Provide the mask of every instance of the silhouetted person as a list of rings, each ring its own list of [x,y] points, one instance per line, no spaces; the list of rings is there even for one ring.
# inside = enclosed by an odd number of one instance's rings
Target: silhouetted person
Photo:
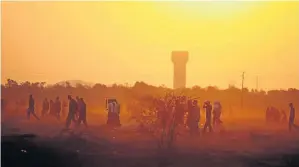
[[[221,102],[216,101],[215,103],[214,101],[213,116],[213,126],[218,125],[222,123],[221,118],[220,120],[222,107],[220,103]]]
[[[27,117],[29,121],[30,117],[30,114],[32,114],[38,121],[39,119],[35,113],[35,103],[32,95],[30,95],[29,98],[29,106],[27,112]]]
[[[121,126],[119,117],[120,111],[120,106],[115,99],[108,99],[107,102],[108,116],[107,125],[111,126],[112,127],[117,127]]]
[[[295,127],[294,121],[295,119],[295,108],[294,108],[292,103],[289,104],[290,109],[289,120],[289,131],[292,131],[293,127]]]
[[[46,97],[43,102],[42,111],[42,116],[45,116],[49,111],[50,106],[48,105],[50,105],[48,100]]]
[[[68,94],[69,106],[69,110],[66,121],[66,128],[70,128],[69,127],[71,123],[72,120],[75,124],[76,122],[75,115],[77,111],[77,104],[75,100],[69,95]]]
[[[198,125],[200,120],[200,108],[199,108],[197,100],[194,100],[192,104],[191,111],[191,112],[189,111],[191,115],[189,116],[192,116],[188,119],[192,119],[189,121],[192,121],[188,124],[190,124],[190,131],[191,135],[194,135],[198,133],[198,127],[199,129]]]
[[[182,102],[183,108],[182,106],[183,110],[183,123],[186,123],[184,122],[185,120],[185,114],[186,116],[189,111],[189,106],[188,101],[189,101],[186,96],[183,96],[182,98]],[[191,103],[192,105],[192,101],[191,99]]]
[[[166,127],[168,117],[168,113],[165,105],[163,101],[162,100],[158,100],[157,103],[157,116],[160,122],[163,129]]]
[[[79,127],[80,123],[81,125],[81,122],[83,122],[85,126],[86,127],[87,127],[86,114],[86,104],[83,99],[84,98],[80,98],[79,100],[81,107],[80,105],[79,114],[78,122],[77,122]]]
[[[107,99],[107,113],[108,111],[107,125],[112,126],[114,122],[113,107],[113,105],[111,99]]]
[[[54,105],[55,107],[55,112],[57,119],[60,119],[61,107],[61,103],[58,96],[57,98],[56,96],[56,100]]]
[[[184,106],[181,102],[180,99],[177,99],[175,103],[176,103],[175,106],[175,125],[180,125],[184,124]]]
[[[209,128],[209,132],[212,132],[213,131],[212,127],[211,123],[212,125],[212,106],[209,101],[206,101],[203,107],[205,109],[206,115],[206,119],[204,127],[203,132],[206,132],[206,129]]]
[[[82,106],[79,96],[76,96],[76,101],[75,101],[77,104],[77,110],[75,116],[76,120],[78,120],[79,116],[79,111],[81,110]]]
[[[188,100],[187,103],[188,108],[187,112],[188,112],[187,121],[187,125],[189,128],[191,133],[191,128],[193,120],[193,115],[192,110],[193,112],[193,107],[192,100]]]
[[[117,117],[115,119],[115,123],[116,127],[117,127],[121,126],[120,119],[120,104],[119,103],[115,101],[113,104],[114,106],[115,117]]]

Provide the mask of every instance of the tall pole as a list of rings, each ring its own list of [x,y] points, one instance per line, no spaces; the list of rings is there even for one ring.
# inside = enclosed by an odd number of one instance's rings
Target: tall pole
[[[241,109],[243,109],[243,92],[244,84],[244,80],[245,72],[243,72],[242,75],[242,82],[241,95]]]

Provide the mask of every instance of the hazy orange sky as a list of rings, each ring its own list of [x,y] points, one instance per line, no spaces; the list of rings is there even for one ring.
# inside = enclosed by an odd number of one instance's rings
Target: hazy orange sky
[[[59,81],[77,79],[93,83],[98,82],[106,84],[119,83],[127,83],[132,84],[138,81],[144,81],[150,84],[172,87],[173,75],[173,67],[170,56],[172,50],[189,50],[189,61],[187,67],[187,86],[199,85],[203,87],[211,85],[215,85],[221,88],[226,88],[230,83],[240,87],[242,71],[246,72],[244,86],[251,88],[256,88],[256,77],[259,77],[259,87],[264,89],[299,88],[299,2],[235,2],[230,2],[2,2],[2,84],[6,78],[10,78],[20,81],[45,81],[49,83],[54,83]]]

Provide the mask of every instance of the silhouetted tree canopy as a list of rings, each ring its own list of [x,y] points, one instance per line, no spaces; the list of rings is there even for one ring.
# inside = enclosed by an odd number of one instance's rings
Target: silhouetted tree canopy
[[[93,87],[80,84],[73,86],[68,82],[61,84],[48,85],[44,82],[36,82],[32,83],[28,81],[20,83],[9,78],[4,85],[1,85],[2,91],[1,97],[11,103],[18,102],[26,104],[29,93],[34,95],[37,105],[41,103],[44,98],[53,99],[58,96],[64,101],[67,101],[67,95],[70,95],[83,97],[90,108],[99,108],[104,106],[105,102],[104,98],[117,98],[122,103],[130,103],[130,101],[139,99],[147,96],[158,97],[164,96],[166,92],[169,92],[173,90],[162,85],[157,87],[147,84],[144,82],[137,82],[131,87],[126,84],[122,85],[116,84],[109,86],[102,84],[95,84]],[[253,90],[249,91],[246,87],[243,90],[244,107],[248,109],[263,110],[269,105],[273,105],[282,108],[286,109],[289,102],[293,102],[297,107],[299,100],[299,90],[290,87],[288,90],[271,90],[267,92],[263,90]],[[240,107],[241,90],[233,85],[229,85],[227,89],[222,90],[212,86],[206,88],[202,88],[199,86],[194,86],[190,88],[175,90],[175,93],[178,94],[195,97],[199,97],[200,105],[205,100],[211,100],[209,101],[219,100],[223,103],[224,107],[229,106]]]

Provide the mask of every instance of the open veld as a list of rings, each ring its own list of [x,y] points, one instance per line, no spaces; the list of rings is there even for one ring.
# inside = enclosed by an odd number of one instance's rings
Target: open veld
[[[151,166],[168,167],[192,166],[215,167],[279,166],[298,166],[299,138],[298,132],[288,133],[288,123],[275,122],[270,125],[265,123],[265,111],[268,106],[274,106],[280,110],[285,110],[288,118],[288,103],[293,102],[296,109],[298,109],[299,94],[297,89],[262,91],[243,89],[243,90],[233,87],[223,90],[213,87],[204,88],[196,87],[175,91],[174,94],[195,98],[199,97],[199,104],[202,110],[202,104],[205,100],[220,101],[223,106],[223,117],[225,131],[191,137],[186,130],[182,129],[171,148],[158,147],[158,139],[162,133],[151,134],[147,131],[138,129],[138,124],[130,119],[135,111],[140,112],[140,106],[150,104],[158,97],[164,97],[167,92],[174,91],[164,87],[155,87],[138,81],[133,87],[119,85],[107,86],[100,84],[90,87],[79,86],[74,87],[69,85],[65,86],[58,85],[46,86],[42,83],[18,83],[13,80],[8,80],[6,85],[1,85],[6,112],[2,112],[1,126],[2,132],[2,165],[7,167],[16,166],[48,166],[97,167],[101,166],[108,167],[112,166],[119,167]],[[72,131],[63,132],[65,118],[60,121],[50,118],[45,118],[38,121],[33,118],[30,121],[26,120],[26,114],[27,102],[29,93],[33,95],[36,105],[36,112],[40,115],[42,101],[46,98],[55,99],[58,95],[62,102],[67,102],[67,94],[83,97],[87,105],[87,117],[89,128],[81,127]],[[121,110],[120,114],[122,127],[117,129],[110,129],[105,126],[107,114],[105,110],[105,99],[108,97],[116,98],[121,105]],[[243,106],[244,110],[240,110],[241,94],[243,98]],[[202,112],[201,123],[204,123],[204,116]],[[19,136],[26,134],[28,139]],[[299,121],[297,116],[295,123]],[[67,106],[64,111],[67,112]]]
[[[287,131],[287,124],[271,125],[266,125],[263,119],[246,119],[224,120],[225,131],[203,134],[199,136],[191,137],[185,129],[178,135],[176,140],[171,148],[164,148],[158,147],[157,136],[154,136],[150,133],[139,130],[136,124],[123,122],[123,127],[116,129],[109,129],[105,125],[93,122],[87,130],[83,127],[69,131],[62,131],[64,124],[64,119],[60,122],[55,120],[45,119],[40,121],[34,120],[29,121],[22,117],[11,117],[4,120],[2,118],[2,165],[5,166],[71,166],[75,167],[84,166],[88,167],[97,166],[133,167],[137,166],[152,167],[179,167],[194,166],[219,167],[227,166],[231,167],[268,166],[299,166],[299,133],[295,131],[291,133]]]

